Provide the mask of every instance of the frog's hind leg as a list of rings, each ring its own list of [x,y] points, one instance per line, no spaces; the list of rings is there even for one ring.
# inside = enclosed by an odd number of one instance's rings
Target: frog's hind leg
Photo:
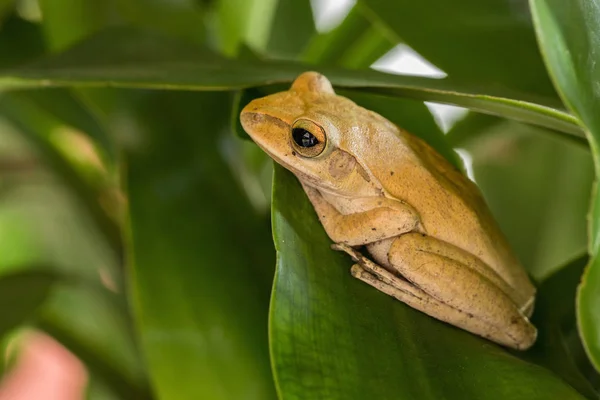
[[[348,253],[356,263],[351,267],[351,274],[356,278],[372,286],[378,290],[406,304],[411,307],[436,318],[477,334],[491,340],[495,339],[484,333],[491,328],[488,323],[478,320],[473,320],[472,315],[468,315],[436,299],[406,280],[393,274],[369,259],[356,250],[346,245],[336,244],[332,248]]]
[[[388,255],[389,263],[393,270],[430,297],[456,310],[448,316],[439,310],[427,314],[451,323],[476,334],[487,337],[498,343],[518,349],[526,349],[532,345],[536,337],[536,330],[514,300],[486,274],[479,269],[466,264],[462,257],[454,256],[458,249],[453,245],[419,233],[410,233],[397,237],[391,245]]]

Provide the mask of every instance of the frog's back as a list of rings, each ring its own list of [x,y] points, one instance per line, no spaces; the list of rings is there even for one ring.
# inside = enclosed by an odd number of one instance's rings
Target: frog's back
[[[478,257],[492,268],[508,283],[527,299],[534,293],[534,289],[490,212],[477,186],[423,140],[404,131],[400,130],[395,133],[398,140],[398,147],[402,156],[389,175],[385,174],[381,183],[388,194],[410,204],[420,215],[423,227],[428,235],[452,244]]]

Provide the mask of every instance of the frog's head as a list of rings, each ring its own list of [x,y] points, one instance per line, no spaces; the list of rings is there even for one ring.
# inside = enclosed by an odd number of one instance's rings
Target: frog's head
[[[243,128],[258,145],[278,163],[295,174],[304,183],[317,188],[340,195],[356,194],[356,188],[369,181],[368,173],[358,162],[356,157],[350,149],[360,135],[357,120],[362,113],[366,111],[345,97],[336,95],[329,80],[324,76],[315,72],[305,72],[296,79],[289,90],[253,100],[242,110],[240,118]]]

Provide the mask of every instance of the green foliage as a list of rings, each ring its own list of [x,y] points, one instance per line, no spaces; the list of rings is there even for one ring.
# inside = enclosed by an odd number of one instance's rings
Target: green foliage
[[[312,18],[319,1],[250,0],[177,1],[111,0],[0,0],[0,332],[3,343],[22,327],[35,327],[53,336],[83,360],[91,373],[90,399],[357,399],[372,398],[577,399],[598,397],[600,356],[600,233],[600,201],[591,184],[600,171],[600,101],[599,10],[598,0],[488,0],[358,1],[336,27],[326,32],[317,31]],[[298,74],[309,69],[325,73],[338,92],[426,140],[451,162],[473,175],[513,248],[539,286],[534,322],[540,331],[535,347],[526,352],[513,352],[418,312],[350,277],[351,259],[333,250],[296,178],[277,166],[271,183],[271,163],[240,128],[238,113],[251,99],[285,89]],[[397,45],[409,46],[448,75],[443,79],[378,72],[368,67]],[[423,101],[466,107],[470,112],[444,135]],[[454,149],[470,155],[464,166]]]

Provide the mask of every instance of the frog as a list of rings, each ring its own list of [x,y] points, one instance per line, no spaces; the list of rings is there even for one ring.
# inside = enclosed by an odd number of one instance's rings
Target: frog
[[[536,289],[496,222],[477,185],[421,138],[406,131],[375,112],[364,108],[347,98],[336,94],[330,81],[321,73],[310,71],[298,75],[288,90],[252,100],[241,110],[240,121],[243,128],[254,142],[276,162],[294,174],[300,182],[335,250],[347,253],[354,260],[349,273],[359,280],[425,314],[506,347],[518,350],[529,349],[536,340],[537,330],[530,320],[534,308]]]

